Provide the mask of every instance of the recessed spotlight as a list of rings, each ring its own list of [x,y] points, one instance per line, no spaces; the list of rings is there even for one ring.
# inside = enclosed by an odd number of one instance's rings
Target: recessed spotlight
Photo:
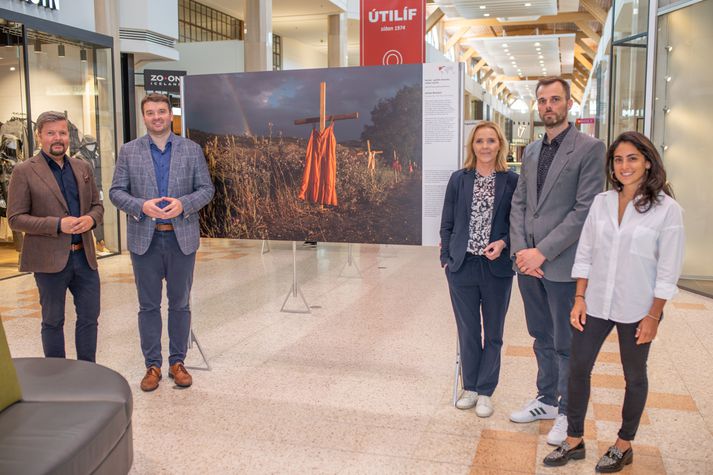
[[[503,44],[502,45],[503,48],[507,48],[509,46],[505,43]]]
[[[488,13],[484,13],[483,15],[484,17],[488,17],[491,15]]]
[[[486,9],[486,6],[484,5],[482,5],[479,7],[482,11],[482,9]]]
[[[10,69],[10,71],[14,71],[17,69],[13,66],[11,66]]]
[[[539,42],[535,42],[534,45],[535,46],[537,47],[541,45],[540,44]]]
[[[538,58],[540,59],[543,59],[544,57],[544,56],[540,54],[539,56],[538,54]]]
[[[515,58],[515,57],[511,55],[510,57],[509,55],[509,59],[514,60]]]
[[[530,7],[531,5],[531,3],[525,3],[524,6],[526,7]]]

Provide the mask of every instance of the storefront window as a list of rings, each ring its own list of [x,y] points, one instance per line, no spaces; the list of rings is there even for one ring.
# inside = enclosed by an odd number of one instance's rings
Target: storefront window
[[[66,113],[70,126],[70,148],[67,154],[86,161],[92,165],[99,190],[105,206],[104,223],[96,227],[94,231],[99,255],[118,251],[117,215],[109,209],[108,195],[115,159],[113,89],[111,70],[111,49],[80,42],[28,29],[28,65],[30,106],[33,123],[42,112],[52,110]]]
[[[636,130],[643,133],[644,129],[644,119],[646,80],[648,1],[642,0],[614,1],[614,23],[612,57],[612,78],[610,140],[612,140],[622,132],[629,130]]]
[[[713,1],[705,0],[659,17],[658,26],[656,76],[654,102],[654,141],[662,155],[677,200],[685,210],[684,219],[686,231],[686,241],[683,273],[688,279],[681,283],[692,290],[713,294],[713,255],[710,251],[710,237],[713,233],[713,187],[713,169],[710,157],[709,130],[710,116],[713,109],[713,63],[706,59],[713,48],[713,37],[710,33],[710,26],[713,22]]]
[[[17,273],[18,260],[22,245],[22,234],[10,231],[6,215],[8,186],[15,165],[27,158],[31,153],[27,129],[27,119],[23,52],[22,25],[13,21],[0,25],[0,279]]]

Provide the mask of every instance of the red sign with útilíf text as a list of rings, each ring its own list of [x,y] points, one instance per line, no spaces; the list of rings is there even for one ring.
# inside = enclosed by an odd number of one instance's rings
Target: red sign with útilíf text
[[[426,0],[360,0],[360,62],[361,66],[378,65],[403,64],[425,63],[425,55]]]

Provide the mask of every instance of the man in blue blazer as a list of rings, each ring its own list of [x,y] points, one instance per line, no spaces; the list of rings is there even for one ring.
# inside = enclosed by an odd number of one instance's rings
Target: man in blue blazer
[[[161,352],[162,319],[160,311],[164,278],[167,284],[169,349],[169,375],[179,387],[190,387],[192,378],[183,365],[190,335],[190,297],[196,253],[200,243],[199,217],[198,213],[213,197],[214,189],[202,150],[196,143],[171,133],[172,117],[171,107],[167,97],[159,94],[150,94],[141,101],[141,108],[148,134],[121,146],[109,195],[116,207],[127,213],[127,238],[134,271],[140,309],[138,313],[140,338],[147,371],[141,383],[141,390],[152,391],[158,387],[161,376],[162,357]]]

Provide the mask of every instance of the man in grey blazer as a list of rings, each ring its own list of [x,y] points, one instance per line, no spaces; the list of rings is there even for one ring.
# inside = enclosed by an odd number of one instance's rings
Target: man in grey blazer
[[[141,108],[148,134],[123,145],[117,161],[109,196],[116,207],[127,213],[127,239],[133,266],[140,308],[138,314],[140,339],[147,371],[141,382],[141,390],[152,391],[158,387],[161,376],[162,357],[161,350],[162,319],[160,311],[164,278],[166,280],[168,303],[169,375],[179,387],[190,387],[192,378],[183,365],[190,335],[190,297],[196,253],[200,239],[198,211],[213,198],[214,189],[202,150],[196,143],[171,133],[172,113],[168,97],[158,94],[150,94],[141,101]]]
[[[572,104],[569,84],[558,76],[541,79],[536,86],[538,112],[545,125],[546,137],[527,146],[523,156],[521,177],[513,196],[510,218],[511,253],[518,273],[518,285],[523,299],[528,331],[535,340],[533,346],[538,365],[537,384],[538,396],[510,415],[512,421],[521,423],[544,419],[556,419],[547,439],[548,444],[559,445],[565,440],[567,427],[567,391],[571,334],[569,316],[575,296],[575,281],[570,277],[579,237],[594,196],[603,190],[605,147],[602,142],[577,131],[566,119]]]

